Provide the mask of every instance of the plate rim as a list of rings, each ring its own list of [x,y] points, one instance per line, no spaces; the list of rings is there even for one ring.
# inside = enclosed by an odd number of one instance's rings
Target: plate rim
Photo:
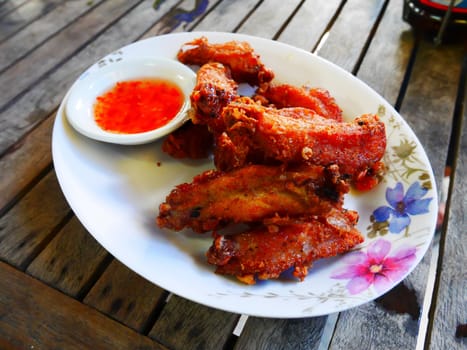
[[[258,40],[266,44],[272,43],[281,45],[290,49],[299,51],[312,56],[323,64],[329,65],[335,69],[341,74],[348,76],[353,82],[362,85],[366,92],[373,94],[375,98],[385,101],[391,112],[396,115],[398,119],[411,134],[424,156],[426,163],[428,172],[433,183],[433,187],[432,191],[433,197],[433,212],[438,211],[438,193],[436,187],[436,181],[431,164],[422,145],[417,136],[402,116],[380,95],[363,81],[359,79],[335,64],[310,52],[288,44],[245,34],[240,34],[224,32],[187,32],[167,34],[155,37],[147,38],[122,47],[121,50],[131,48],[134,44],[142,45],[146,42],[163,38],[177,37],[189,39],[204,35],[210,38],[213,36],[217,38],[232,38],[232,40],[249,40],[254,41]],[[209,302],[202,298],[194,298],[188,294],[178,291],[171,290],[164,286],[162,286],[121,259],[119,254],[104,244],[94,235],[85,219],[81,213],[75,212],[79,220],[93,237],[110,253],[118,260],[133,271],[158,286],[182,297],[203,305],[229,312],[246,314],[252,316],[271,318],[295,318],[310,317],[326,315],[333,312],[338,312],[359,306],[375,299],[378,295],[368,300],[367,299],[355,303],[348,307],[337,309],[327,312],[304,314],[281,312],[277,313],[253,312],[246,310],[239,311],[237,307],[232,307],[226,303],[222,304]],[[53,129],[52,140],[52,157],[55,166],[58,152],[56,143],[57,129],[60,123],[60,119],[64,119],[64,103],[70,91],[68,91],[59,107]],[[429,239],[426,240],[423,251],[420,252],[416,263],[413,264],[408,272],[404,274],[402,280],[406,278],[415,268],[419,264],[429,247],[432,239],[434,235],[435,223],[432,224],[433,229]],[[63,186],[64,180],[61,172],[56,170],[58,180],[63,193],[73,210],[69,193],[65,192]],[[225,278],[221,276],[218,278]]]

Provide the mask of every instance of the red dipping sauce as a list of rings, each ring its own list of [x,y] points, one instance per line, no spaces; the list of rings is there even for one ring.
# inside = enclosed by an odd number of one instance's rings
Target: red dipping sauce
[[[94,106],[94,118],[99,127],[106,131],[114,133],[131,134],[146,132],[162,127],[172,120],[180,110],[184,102],[184,98],[183,93],[177,85],[167,80],[151,79],[145,79],[143,80],[136,80],[119,82],[110,90],[98,97]]]

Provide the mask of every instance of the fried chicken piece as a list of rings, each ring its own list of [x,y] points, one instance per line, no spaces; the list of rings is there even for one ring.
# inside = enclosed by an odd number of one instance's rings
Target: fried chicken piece
[[[290,268],[294,268],[293,275],[301,280],[305,278],[311,265],[314,261],[344,253],[363,241],[363,237],[355,227],[359,215],[354,211],[350,211],[334,209],[325,215],[303,219],[283,219],[275,220],[240,234],[224,235],[214,234],[214,242],[206,254],[209,263],[216,266],[216,273],[235,276],[241,281],[248,284],[254,284],[257,278],[262,280],[276,278],[282,273]]]
[[[187,121],[183,126],[177,129],[167,136],[162,145],[162,151],[177,159],[200,159],[207,158],[212,153],[214,142],[213,134],[209,131],[206,125],[194,125],[191,121]]]
[[[191,96],[191,101],[193,112],[191,118],[194,124],[200,124],[207,125],[210,130],[215,133],[222,132],[224,128],[223,120],[220,117],[222,109],[239,95],[237,95],[238,84],[231,78],[230,69],[220,63],[213,62],[202,65],[197,73],[197,81]]]
[[[233,79],[239,82],[245,82],[254,86],[263,83],[271,81],[275,74],[260,61],[260,57],[256,54],[251,46],[246,42],[233,41],[217,44],[211,44],[206,37],[201,37],[184,44],[178,52],[177,57],[180,62],[191,65],[203,65],[209,62],[219,62],[229,67],[232,73]]]
[[[371,190],[373,188],[382,181],[383,177],[386,172],[386,166],[382,161],[378,161],[373,164],[369,167],[361,171],[354,176],[353,180],[353,184],[356,189],[363,192]]]
[[[342,121],[342,111],[334,99],[327,90],[320,88],[311,88],[306,86],[298,87],[287,84],[263,84],[256,92],[255,99],[260,99],[263,105],[264,103],[273,104],[276,108],[297,107],[302,107],[310,109],[325,118],[332,119],[338,121]]]
[[[216,139],[215,162],[217,168],[226,171],[252,162],[267,163],[272,160],[290,164],[311,163],[326,166],[332,164],[337,164],[341,173],[348,177],[353,178],[370,168],[383,157],[386,146],[385,124],[375,115],[365,115],[358,117],[353,122],[339,122],[321,117],[311,110],[299,107],[278,109],[267,107],[254,103],[248,98],[240,98],[229,104],[223,111],[222,115],[226,128],[224,133]]]
[[[290,217],[325,213],[335,207],[341,207],[343,202],[343,194],[349,191],[348,185],[340,179],[340,175],[336,166],[326,168],[319,166],[309,165],[291,170],[286,170],[281,167],[261,165],[250,165],[227,173],[213,170],[207,171],[195,177],[192,183],[187,183],[179,185],[168,195],[165,202],[160,205],[157,223],[161,228],[167,228],[178,231],[188,227],[200,233],[221,228],[229,224],[259,222],[277,215],[286,215]]]

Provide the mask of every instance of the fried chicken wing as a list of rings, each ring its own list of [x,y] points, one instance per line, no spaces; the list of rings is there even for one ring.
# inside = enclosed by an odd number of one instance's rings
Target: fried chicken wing
[[[194,112],[191,117],[194,124],[200,124],[207,125],[212,132],[220,132],[224,130],[223,121],[220,117],[222,109],[232,101],[237,95],[238,84],[231,78],[230,69],[220,63],[213,62],[202,65],[197,73],[197,81],[191,96],[191,103]]]
[[[327,168],[319,166],[306,166],[289,171],[277,166],[251,165],[227,173],[211,170],[195,177],[192,183],[187,183],[179,185],[168,195],[165,202],[160,205],[157,223],[161,228],[167,228],[178,231],[188,227],[200,233],[221,228],[228,224],[258,222],[276,215],[286,215],[290,217],[312,214],[322,214],[333,208],[342,206],[343,194],[349,191],[348,185],[340,179],[340,175],[336,166]]]
[[[311,163],[326,166],[332,164],[337,164],[341,173],[350,177],[354,177],[372,166],[381,159],[384,154],[386,146],[385,124],[375,115],[365,115],[358,117],[353,122],[339,122],[321,117],[311,110],[299,107],[278,109],[262,106],[256,103],[251,103],[251,99],[243,98],[234,101],[224,108],[222,116],[226,127],[224,134],[218,138],[215,153],[215,163],[219,170],[227,170],[248,164],[251,160],[265,162],[274,160],[290,164]]]
[[[206,254],[209,263],[216,266],[216,273],[236,276],[241,281],[248,284],[254,284],[257,278],[262,280],[266,279],[277,278],[286,270],[293,268],[293,275],[301,280],[305,278],[312,263],[318,259],[334,256],[345,252],[363,241],[363,237],[355,227],[359,215],[355,211],[333,210],[322,216],[313,217],[306,219],[280,219],[252,229],[243,233],[232,235],[224,235],[214,234],[214,242]]]
[[[229,67],[232,73],[233,79],[239,82],[246,82],[252,85],[258,85],[262,83],[271,81],[275,74],[260,61],[260,57],[256,54],[251,46],[246,42],[233,41],[217,44],[211,44],[206,37],[201,37],[183,45],[177,55],[178,60],[184,64],[197,65],[203,65],[209,62],[219,62]]]
[[[169,134],[162,144],[162,151],[175,158],[180,159],[188,158],[189,159],[200,159],[207,158],[212,153],[214,141],[213,134],[208,129],[206,125],[194,125],[191,121],[187,121],[183,126]]]
[[[264,105],[264,103],[272,104],[278,108],[295,107],[302,107],[310,109],[325,118],[332,119],[338,121],[342,121],[342,111],[334,99],[327,90],[320,88],[311,88],[306,86],[298,87],[287,84],[263,84],[256,92],[255,99],[260,99]]]
[[[216,266],[216,273],[234,276],[244,283],[253,284],[258,280],[273,279],[290,270],[297,279],[304,280],[314,261],[347,252],[365,239],[357,229],[358,212],[344,208],[344,197],[351,185],[360,190],[369,190],[378,183],[386,170],[382,161],[386,146],[385,124],[375,115],[365,114],[349,122],[342,121],[342,111],[328,90],[272,83],[275,74],[262,63],[259,56],[247,42],[209,43],[207,38],[201,37],[183,45],[176,56],[182,63],[199,66],[196,85],[191,95],[190,121],[167,137],[162,146],[163,151],[177,158],[203,158],[214,148],[214,163],[217,169],[207,171],[194,177],[193,182],[177,185],[160,205],[156,222],[159,227],[179,231],[186,228],[198,233],[212,232],[214,240],[206,255],[209,264]],[[253,98],[238,96],[239,83],[247,83],[257,90]],[[230,233],[219,231],[227,227]],[[243,231],[232,235],[233,230]]]

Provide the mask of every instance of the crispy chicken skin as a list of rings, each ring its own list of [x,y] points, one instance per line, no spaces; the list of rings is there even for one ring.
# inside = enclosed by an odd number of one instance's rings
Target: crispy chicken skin
[[[183,45],[177,55],[178,60],[185,64],[201,66],[209,62],[218,62],[229,67],[232,73],[233,79],[238,82],[245,82],[255,86],[272,80],[275,74],[260,61],[260,57],[256,54],[251,46],[246,42],[233,41],[217,44],[209,43],[207,37],[200,37]]]
[[[162,145],[162,150],[174,158],[179,159],[203,159],[208,157],[212,152],[214,141],[213,134],[208,129],[206,125],[195,125],[189,120],[184,125],[167,136]]]
[[[342,206],[343,194],[349,191],[348,185],[340,179],[337,166],[327,168],[311,165],[292,170],[285,170],[279,166],[250,165],[227,173],[211,170],[195,177],[192,183],[187,183],[179,185],[168,195],[165,202],[160,205],[157,223],[160,227],[167,228],[178,231],[188,227],[200,233],[221,228],[228,224],[259,222],[277,215],[286,215],[290,217],[325,213],[333,208]]]
[[[165,140],[162,146],[162,150],[173,157],[180,159],[184,158],[195,159],[207,158],[212,152],[214,144],[214,133],[221,133],[224,129],[223,121],[220,115],[221,110],[237,96],[237,92],[238,84],[231,78],[230,69],[222,64],[213,62],[204,65],[197,71],[197,81],[194,89],[190,97],[192,107],[190,111],[190,120],[180,128],[171,133]]]
[[[206,254],[209,263],[216,266],[216,273],[236,276],[241,281],[248,284],[254,284],[257,279],[265,279],[278,278],[282,273],[290,268],[294,268],[293,275],[301,280],[305,279],[309,268],[315,260],[337,255],[347,251],[363,241],[363,237],[355,227],[358,217],[356,211],[336,210],[330,211],[324,215],[312,217],[307,219],[274,219],[250,230],[239,234],[223,236],[215,233],[213,243]]]
[[[263,104],[273,104],[276,108],[297,107],[302,107],[310,109],[325,118],[332,119],[338,121],[342,121],[342,111],[334,99],[327,90],[320,88],[311,88],[306,86],[298,87],[287,84],[277,84],[270,83],[262,85],[258,88],[254,97],[255,100],[259,100]]]
[[[234,276],[243,283],[254,284],[258,280],[279,278],[285,271],[291,271],[295,278],[303,281],[314,261],[347,252],[365,240],[357,228],[358,212],[344,208],[344,198],[352,184],[356,189],[366,191],[378,184],[386,169],[382,161],[386,146],[385,124],[374,114],[361,115],[350,122],[343,121],[341,108],[326,89],[273,83],[274,73],[262,63],[259,56],[247,42],[232,41],[223,43],[209,43],[207,37],[200,37],[183,45],[176,56],[182,63],[199,66],[196,85],[191,95],[190,121],[165,139],[162,150],[176,158],[204,158],[213,150],[216,169],[207,171],[194,177],[193,182],[177,185],[160,205],[156,221],[159,227],[177,231],[188,229],[198,233],[212,232],[213,242],[206,255],[209,264],[215,265],[217,274]],[[257,90],[252,98],[238,95],[240,83],[247,83]]]
[[[237,94],[238,84],[231,78],[230,69],[220,63],[213,62],[202,65],[197,73],[197,81],[193,91],[190,97],[193,111],[191,119],[194,124],[200,124],[207,125],[210,130],[215,133],[223,131],[224,127],[223,122],[220,116],[222,109],[238,96]]]
[[[311,163],[326,166],[332,164],[337,164],[341,173],[350,177],[354,177],[372,166],[381,159],[384,154],[386,145],[385,127],[383,122],[375,115],[363,115],[350,122],[339,122],[321,117],[311,110],[299,107],[278,109],[267,107],[254,103],[248,98],[242,98],[234,101],[224,108],[222,116],[226,127],[225,132],[218,138],[215,153],[215,163],[218,169],[225,170],[243,166],[251,161],[260,162],[267,162],[273,160],[285,163]]]

